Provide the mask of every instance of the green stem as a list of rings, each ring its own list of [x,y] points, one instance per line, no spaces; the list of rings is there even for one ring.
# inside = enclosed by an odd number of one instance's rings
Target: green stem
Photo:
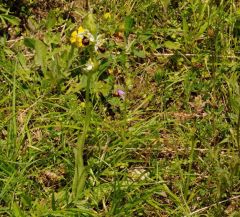
[[[218,50],[217,46],[218,46],[217,42],[218,38],[218,29],[214,37],[211,41],[212,41],[211,45],[212,49],[212,70],[213,88],[213,103],[214,107],[217,106],[216,103],[217,98],[216,89],[216,80],[217,62],[217,56]],[[215,121],[216,117],[214,110],[213,112],[213,119],[212,123],[213,131],[213,144],[216,145],[216,125]]]
[[[240,157],[240,110],[239,108],[238,115],[237,130],[237,138],[238,152],[238,153]]]
[[[194,159],[194,153],[196,145],[196,141],[194,141],[194,134],[192,137],[191,143],[191,147],[189,159],[188,172],[188,174],[186,178],[184,189],[184,195],[187,200],[187,196],[189,195],[189,187],[191,178],[192,168],[193,163]]]
[[[13,157],[17,158],[17,154],[19,150],[19,147],[17,147],[17,141],[16,143],[17,135],[17,129],[16,112],[16,72],[17,64],[16,62],[15,67],[13,74],[13,88],[12,105],[12,109],[13,117],[12,121],[13,131],[12,137],[13,147],[13,153],[16,155]]]
[[[74,150],[75,154],[75,172],[74,176],[72,189],[73,193],[73,199],[76,201],[80,198],[83,192],[84,187],[86,179],[86,175],[87,175],[86,169],[84,165],[83,154],[84,146],[87,135],[88,130],[89,128],[91,116],[90,94],[90,86],[92,74],[90,73],[87,77],[86,96],[86,111],[85,115],[84,126],[82,134],[80,135],[78,139],[78,143],[76,149]]]

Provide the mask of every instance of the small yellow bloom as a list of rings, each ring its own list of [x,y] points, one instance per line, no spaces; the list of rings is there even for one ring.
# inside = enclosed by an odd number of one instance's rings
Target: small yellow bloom
[[[71,35],[70,41],[71,43],[76,45],[78,47],[82,47],[84,46],[83,41],[84,38],[86,38],[90,41],[93,42],[95,41],[93,35],[88,31],[90,30],[85,29],[81,26],[76,30],[78,31],[73,31]]]
[[[83,47],[82,40],[83,39],[79,39],[76,41],[76,45],[79,47]]]
[[[73,31],[75,32],[72,32],[70,40],[71,43],[75,43],[77,40],[77,31]]]
[[[86,31],[81,25],[78,29],[78,34],[84,33]]]
[[[108,12],[104,14],[103,17],[105,19],[110,19],[111,18],[111,14]]]

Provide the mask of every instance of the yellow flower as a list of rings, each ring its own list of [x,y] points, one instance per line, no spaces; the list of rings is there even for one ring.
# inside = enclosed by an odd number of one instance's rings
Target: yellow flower
[[[77,42],[76,43],[77,46],[79,47],[83,47],[83,45],[82,40],[78,38]]]
[[[82,37],[79,37],[78,31],[73,31],[71,35],[70,41],[72,44],[76,44],[76,46],[80,47],[84,46],[82,44]]]
[[[81,25],[78,29],[78,34],[81,34],[85,32],[85,30]]]
[[[75,32],[72,32],[70,40],[71,43],[75,43],[77,39],[77,31],[73,31]]]
[[[104,14],[103,17],[105,19],[110,19],[111,18],[111,14],[108,12]]]
[[[95,41],[93,35],[88,31],[90,30],[85,29],[81,26],[80,26],[77,31],[73,31],[71,35],[70,41],[71,43],[76,45],[78,47],[82,47],[84,46],[83,41],[84,38],[89,40],[89,41],[93,42]]]

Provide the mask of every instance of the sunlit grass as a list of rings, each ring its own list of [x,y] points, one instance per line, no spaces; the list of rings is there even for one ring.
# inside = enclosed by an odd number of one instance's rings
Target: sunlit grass
[[[85,10],[77,5],[77,1],[61,1],[62,9],[55,0],[44,4],[40,2],[26,1],[25,6],[26,13],[14,11],[14,6],[0,4],[0,8],[10,8],[10,17],[7,10],[0,10],[0,59],[0,184],[0,216],[176,216],[239,216],[240,189],[239,132],[240,121],[239,110],[239,15],[237,2],[233,1],[138,1],[134,0],[120,1],[89,1],[98,22],[98,31],[106,40],[102,49],[99,70],[92,77],[89,93],[92,108],[85,140],[83,155],[84,165],[88,173],[81,199],[72,201],[72,183],[74,175],[74,157],[73,150],[77,147],[79,135],[83,133],[86,104],[86,91],[87,77],[83,71],[88,58],[87,52],[71,48],[70,42],[71,33],[80,26]],[[124,96],[119,95],[119,90],[123,91]]]

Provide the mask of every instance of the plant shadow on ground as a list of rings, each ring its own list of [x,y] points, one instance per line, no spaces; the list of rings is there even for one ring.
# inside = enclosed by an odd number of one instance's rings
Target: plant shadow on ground
[[[78,136],[82,131],[84,118],[86,77],[83,72],[78,52],[71,47],[69,40],[71,32],[80,24],[86,12],[83,4],[79,5],[79,1],[48,1],[35,1],[25,0],[17,8],[12,4],[0,3],[0,68],[1,72],[0,77],[0,149],[0,216],[7,216],[233,216],[239,216],[240,164],[239,156],[240,146],[239,129],[240,125],[239,52],[239,26],[240,14],[239,5],[233,1],[138,1],[134,0],[120,1],[90,1],[90,5],[98,21],[99,31],[107,40],[106,51],[102,55],[102,63],[98,73],[93,79],[91,90],[91,98],[93,106],[91,124],[85,145],[84,160],[89,173],[82,200],[77,204],[73,204],[70,195],[74,171],[73,149],[76,145]],[[126,91],[125,99],[119,97],[117,93],[119,89]],[[110,13],[111,17],[103,17],[105,13]]]

